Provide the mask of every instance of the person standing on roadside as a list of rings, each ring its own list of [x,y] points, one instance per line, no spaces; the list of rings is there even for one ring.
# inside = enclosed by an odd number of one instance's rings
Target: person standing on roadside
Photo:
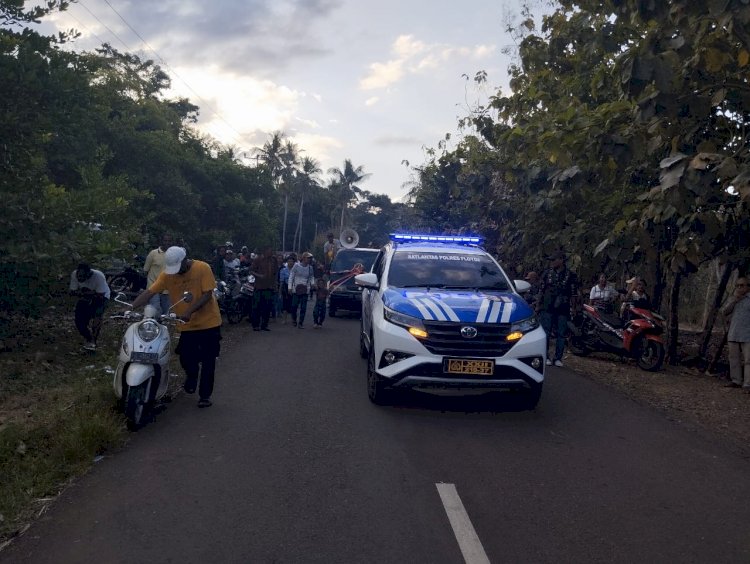
[[[306,252],[302,254],[301,261],[294,265],[290,273],[288,285],[289,292],[292,294],[292,325],[301,329],[303,329],[304,320],[306,312],[309,292],[313,285],[314,281],[314,272],[310,260],[313,254]]]
[[[160,273],[163,271],[166,251],[172,244],[172,235],[163,233],[160,245],[156,248],[150,251],[145,260],[143,269],[147,276],[147,288],[151,286],[156,280]],[[167,314],[169,311],[170,303],[168,291],[153,296],[149,303],[156,308],[159,314]]]
[[[273,251],[273,247],[269,246],[264,248],[263,254],[259,256],[253,261],[250,272],[255,278],[255,289],[253,297],[254,303],[252,315],[252,323],[254,331],[270,331],[268,325],[275,294],[279,267]]]
[[[340,241],[335,239],[333,233],[329,232],[327,235],[327,240],[324,244],[323,248],[324,256],[324,269],[326,273],[330,273],[331,264],[339,250],[342,248]]]
[[[70,293],[79,298],[76,304],[74,317],[76,328],[85,341],[83,348],[92,351],[96,350],[98,337],[101,329],[103,314],[110,297],[110,289],[106,281],[106,277],[101,271],[92,269],[88,263],[82,262],[71,275],[70,286]]]
[[[281,305],[282,309],[282,323],[286,325],[287,314],[291,313],[292,309],[292,294],[290,291],[288,286],[290,273],[296,261],[293,256],[288,256],[285,263],[279,271],[278,278],[279,289],[282,301]]]
[[[216,280],[224,280],[225,271],[224,268],[224,262],[226,255],[227,246],[221,245],[217,247],[211,264],[213,273]]]
[[[329,290],[326,286],[326,281],[322,278],[318,278],[315,290],[316,301],[313,312],[314,328],[322,328],[322,324],[325,318],[326,313],[327,299],[329,294]]]
[[[745,393],[750,393],[750,298],[747,278],[742,276],[737,279],[734,292],[725,305],[720,310],[726,316],[731,315],[729,331],[727,335],[731,382],[726,385],[729,387],[742,388]]]
[[[525,294],[524,298],[531,307],[535,309],[536,308],[536,304],[539,298],[540,285],[539,274],[535,271],[529,271],[526,275],[524,279],[526,281],[530,284],[530,288]]]
[[[550,266],[542,275],[540,287],[540,297],[537,303],[537,311],[541,313],[540,318],[541,323],[549,339],[553,326],[556,330],[556,341],[554,358],[547,358],[546,364],[563,367],[562,358],[564,352],[568,322],[578,309],[578,294],[579,288],[577,276],[565,266],[566,256],[563,251],[555,251],[548,258]]]
[[[209,265],[203,261],[188,259],[184,248],[173,246],[166,250],[164,270],[153,284],[136,298],[132,304],[134,309],[146,305],[153,296],[165,290],[169,292],[170,300],[175,304],[174,313],[186,323],[177,326],[181,336],[175,352],[180,356],[180,363],[186,374],[184,389],[187,394],[195,393],[199,383],[199,398],[198,407],[203,408],[212,406],[211,397],[214,386],[216,358],[219,356],[221,335],[220,330],[222,321],[218,305],[213,293],[216,282]],[[182,301],[184,292],[190,292],[193,297],[189,303]]]

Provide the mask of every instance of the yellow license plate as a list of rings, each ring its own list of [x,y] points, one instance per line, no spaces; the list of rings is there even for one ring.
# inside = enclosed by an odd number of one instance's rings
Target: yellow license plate
[[[444,368],[444,372],[454,374],[464,374],[490,376],[494,374],[494,360],[474,359],[461,359],[445,358],[443,364]]]

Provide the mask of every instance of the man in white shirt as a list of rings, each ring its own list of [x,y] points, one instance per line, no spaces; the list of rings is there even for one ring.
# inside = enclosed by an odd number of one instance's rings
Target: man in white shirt
[[[152,286],[160,274],[164,270],[165,260],[165,252],[172,244],[172,237],[168,234],[163,234],[160,246],[150,251],[145,260],[143,269],[147,275],[147,288]],[[155,307],[162,314],[168,313],[170,306],[169,293],[165,291],[161,293],[154,295],[148,303]]]
[[[598,279],[598,283],[591,288],[589,300],[592,305],[599,307],[608,312],[614,311],[614,303],[618,295],[617,291],[613,286],[608,283],[606,275],[604,273],[600,273]]]
[[[105,275],[101,271],[92,269],[88,263],[80,263],[75,271],[71,273],[70,290],[71,295],[79,297],[75,310],[75,326],[85,341],[84,348],[92,351],[96,351],[96,344],[101,328],[103,314],[110,296],[110,290],[107,284]]]

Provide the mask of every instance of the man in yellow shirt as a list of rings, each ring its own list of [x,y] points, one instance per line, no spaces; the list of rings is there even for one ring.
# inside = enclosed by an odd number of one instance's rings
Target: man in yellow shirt
[[[164,269],[153,284],[136,298],[133,303],[134,308],[145,306],[153,296],[167,290],[171,302],[176,304],[173,310],[185,323],[178,327],[181,334],[179,343],[176,350],[180,357],[180,363],[186,373],[184,388],[187,393],[194,393],[200,380],[198,407],[209,407],[212,403],[210,398],[213,391],[216,359],[220,352],[220,327],[222,322],[218,305],[214,297],[213,292],[216,282],[209,265],[203,261],[188,259],[184,248],[174,246],[166,249]],[[181,302],[184,292],[190,292],[194,298],[189,303]]]
[[[147,276],[147,288],[151,286],[156,280],[164,268],[166,250],[172,245],[172,237],[168,234],[163,234],[160,246],[150,251],[145,260],[143,268]],[[154,295],[149,303],[158,309],[162,315],[169,312],[170,303],[168,291]]]

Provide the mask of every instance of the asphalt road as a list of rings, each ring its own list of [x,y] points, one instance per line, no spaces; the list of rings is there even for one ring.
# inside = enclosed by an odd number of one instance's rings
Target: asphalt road
[[[128,447],[96,464],[91,472],[72,486],[28,532],[0,554],[0,561],[10,563],[129,562],[357,563],[574,562],[750,562],[750,461],[725,446],[566,369],[550,368],[540,406],[533,412],[516,411],[513,402],[496,398],[445,399],[419,395],[402,396],[394,407],[374,407],[366,397],[365,362],[358,357],[357,319],[328,319],[321,331],[273,324],[271,333],[253,332],[245,325],[226,328],[232,342],[221,355],[213,408],[199,410],[193,396],[180,395],[156,421],[134,435]]]

